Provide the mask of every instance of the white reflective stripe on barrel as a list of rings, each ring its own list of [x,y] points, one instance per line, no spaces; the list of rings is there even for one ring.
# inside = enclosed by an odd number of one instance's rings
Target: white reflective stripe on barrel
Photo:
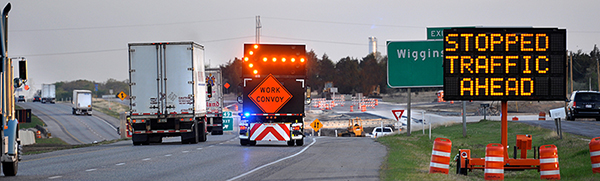
[[[451,153],[447,152],[437,151],[433,150],[432,153],[432,155],[447,157],[450,157]]]
[[[485,159],[485,161],[502,162],[504,162],[504,157],[490,157],[486,156]]]
[[[504,173],[504,169],[490,169],[486,168],[484,171],[484,173],[502,173],[502,174]]]
[[[540,171],[540,175],[544,176],[545,175],[558,175],[560,174],[559,170],[553,170],[549,171]]]
[[[600,156],[600,151],[595,151],[590,153],[591,157],[596,156]]]
[[[449,165],[436,163],[432,162],[430,162],[430,167],[434,167],[438,168],[449,169]]]
[[[548,158],[544,159],[540,159],[540,163],[556,163],[558,162],[558,158]]]

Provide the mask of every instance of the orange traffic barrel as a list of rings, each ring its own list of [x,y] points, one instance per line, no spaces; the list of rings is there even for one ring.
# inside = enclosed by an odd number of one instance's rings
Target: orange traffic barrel
[[[491,143],[486,146],[486,150],[484,170],[484,176],[485,180],[503,180],[504,178],[504,148],[502,144],[496,143]]]
[[[589,144],[590,153],[592,168],[593,173],[600,173],[600,137],[596,137],[591,140]]]
[[[351,105],[350,110],[350,112],[353,112],[353,105]]]
[[[540,173],[541,179],[548,179],[559,180],[560,178],[560,174],[558,158],[557,149],[555,145],[544,145],[539,147],[540,151],[539,149],[540,157]]]
[[[41,138],[41,132],[40,131],[36,131],[36,138]]]
[[[434,142],[431,159],[429,173],[441,173],[448,174],[449,172],[449,166],[451,151],[452,141],[446,138],[435,138]]]
[[[545,119],[546,117],[546,113],[542,111],[543,112],[539,112],[539,119],[537,120],[547,120]]]

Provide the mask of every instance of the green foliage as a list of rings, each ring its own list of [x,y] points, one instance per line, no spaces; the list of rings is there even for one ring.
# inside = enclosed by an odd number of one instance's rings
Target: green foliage
[[[600,51],[595,44],[593,50],[589,54],[585,53],[580,50],[576,52],[570,52],[570,55],[572,55],[572,65],[573,73],[572,71],[573,79],[573,90],[589,90],[590,88],[593,90],[598,90],[598,75],[597,73],[598,61],[600,61]]]
[[[462,137],[462,123],[449,126],[432,129],[432,140],[427,136],[415,131],[410,137],[403,134],[378,138],[377,140],[389,148],[388,154],[381,171],[383,180],[483,180],[484,174],[482,170],[474,170],[466,176],[456,174],[456,162],[451,161],[449,175],[428,173],[433,143],[433,139],[440,137],[447,138],[452,141],[451,159],[458,153],[458,149],[471,149],[472,158],[485,158],[485,146],[490,143],[501,143],[500,121],[484,121],[467,124],[467,137]],[[532,135],[532,146],[539,146],[553,144],[557,146],[561,178],[565,180],[600,180],[600,174],[592,174],[588,145],[589,141],[579,136],[563,133],[563,139],[559,139],[555,131],[516,122],[508,122],[508,131],[509,157],[513,158],[513,148],[515,144],[517,134],[527,134]],[[541,177],[536,170],[505,172],[505,180],[537,180]],[[533,158],[533,150],[528,150],[528,158]]]
[[[56,101],[63,100],[68,100],[66,99],[72,100],[73,90],[91,90],[94,97],[100,97],[103,95],[110,95],[109,90],[112,89],[113,91],[113,96],[122,91],[129,95],[129,89],[128,80],[120,81],[113,79],[108,79],[105,83],[86,80],[80,80],[63,82],[59,82],[55,83],[56,89]],[[98,84],[98,91],[95,91],[95,85]]]
[[[231,84],[230,85],[229,89],[223,88],[223,90],[225,94],[230,93],[241,93],[242,89],[237,87],[239,86],[237,85],[241,85],[242,79],[241,81],[242,69],[243,63],[241,59],[236,58],[232,61],[231,59],[226,65],[221,65],[220,67],[222,71],[223,80],[223,84],[227,83]]]

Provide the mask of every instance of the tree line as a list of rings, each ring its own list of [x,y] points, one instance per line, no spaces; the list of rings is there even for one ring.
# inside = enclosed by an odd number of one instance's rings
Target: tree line
[[[387,87],[387,66],[388,56],[382,56],[379,52],[369,54],[361,58],[347,57],[341,58],[335,63],[326,53],[319,57],[312,49],[306,53],[307,58],[306,67],[306,83],[313,91],[322,92],[327,82],[332,82],[334,87],[338,87],[338,92],[344,94],[349,94],[362,93],[365,95],[369,95],[379,86],[381,93],[390,93],[400,91],[400,89],[395,89]],[[598,83],[598,70],[600,59],[600,51],[595,44],[594,48],[588,53],[581,50],[568,52],[572,59],[573,90],[600,90]],[[108,95],[110,89],[113,89],[113,94],[123,91],[129,94],[128,80],[120,81],[114,79],[110,79],[105,82],[98,82],[86,80],[66,81],[56,82],[56,96],[57,100],[72,98],[72,91],[76,89],[92,90],[94,97],[101,97],[101,95]],[[236,85],[241,85],[241,70],[243,63],[240,58],[235,58],[225,64],[218,66],[222,69],[224,81],[232,85],[228,88],[224,89],[225,93],[239,93],[243,90]],[[430,90],[439,89],[440,88],[419,88],[412,91]],[[98,91],[95,91],[95,84],[98,84]],[[570,86],[566,89],[570,91]],[[39,89],[37,95],[40,95]],[[572,84],[569,82],[568,87]]]
[[[387,56],[382,56],[379,52],[369,54],[362,58],[345,57],[334,63],[332,59],[325,53],[319,58],[315,52],[312,50],[306,53],[307,60],[306,63],[306,85],[311,87],[313,91],[321,92],[327,82],[332,82],[334,87],[338,87],[338,92],[344,94],[350,94],[361,93],[368,95],[380,87],[380,92],[385,93],[390,90],[387,86]],[[242,81],[241,78],[243,64],[241,58],[235,58],[227,63],[220,66],[223,72],[224,81],[232,85],[241,85]],[[231,86],[228,91],[235,92],[242,92],[238,86]]]

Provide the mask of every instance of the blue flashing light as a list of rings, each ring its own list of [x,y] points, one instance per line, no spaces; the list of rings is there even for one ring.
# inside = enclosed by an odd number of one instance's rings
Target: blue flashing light
[[[244,114],[245,117],[249,117],[250,113],[247,112],[245,113]]]

